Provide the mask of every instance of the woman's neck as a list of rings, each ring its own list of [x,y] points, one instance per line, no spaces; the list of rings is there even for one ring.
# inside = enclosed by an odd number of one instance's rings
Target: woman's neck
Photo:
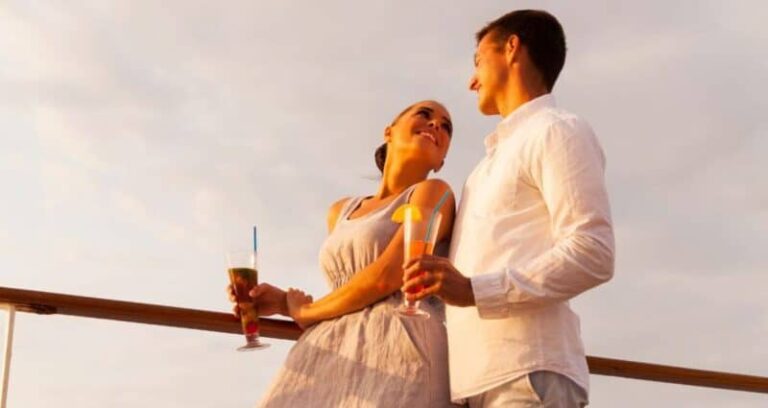
[[[392,161],[388,160],[385,165],[382,179],[378,190],[374,198],[379,199],[384,199],[394,194],[398,194],[413,185],[426,179],[429,173],[430,169],[418,169],[411,165],[406,166],[401,163],[395,163]]]

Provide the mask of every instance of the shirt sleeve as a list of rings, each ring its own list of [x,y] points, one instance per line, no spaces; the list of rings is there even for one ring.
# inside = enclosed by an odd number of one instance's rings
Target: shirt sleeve
[[[540,306],[566,300],[611,279],[614,269],[614,239],[609,204],[604,181],[605,157],[592,129],[582,120],[570,119],[553,123],[537,142],[532,152],[530,167],[530,179],[539,190],[549,213],[553,245],[537,257],[519,267],[508,266],[500,270],[474,276],[471,281],[477,307],[481,318],[505,318],[516,309]]]

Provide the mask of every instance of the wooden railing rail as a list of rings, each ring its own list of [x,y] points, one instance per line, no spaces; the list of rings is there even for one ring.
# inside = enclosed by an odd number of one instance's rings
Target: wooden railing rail
[[[122,301],[19,289],[0,287],[0,304],[10,304],[19,311],[40,314],[56,314],[130,322],[218,332],[240,334],[240,325],[238,320],[229,313],[218,312]],[[762,393],[768,393],[768,377],[703,370],[599,357],[588,356],[587,360],[592,374],[705,387]],[[295,340],[301,335],[301,329],[292,322],[278,319],[260,319],[261,336],[290,340]]]

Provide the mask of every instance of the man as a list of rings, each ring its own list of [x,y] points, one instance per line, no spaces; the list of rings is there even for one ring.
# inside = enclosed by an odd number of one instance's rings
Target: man
[[[604,153],[587,122],[557,107],[551,92],[565,61],[566,46],[562,27],[553,16],[540,10],[513,11],[488,24],[478,33],[474,72],[469,88],[477,92],[479,109],[483,114],[503,116],[495,131],[485,138],[486,155],[467,179],[459,206],[449,259],[427,255],[406,265],[404,290],[422,283],[427,288],[408,297],[414,301],[435,294],[448,303],[447,318],[452,399],[457,402],[467,400],[471,407],[578,407],[587,405],[588,369],[580,336],[579,319],[569,307],[569,299],[610,279],[613,273],[614,245],[609,205],[604,182]]]

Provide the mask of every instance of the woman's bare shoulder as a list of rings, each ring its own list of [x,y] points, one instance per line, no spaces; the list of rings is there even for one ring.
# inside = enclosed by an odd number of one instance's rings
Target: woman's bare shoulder
[[[343,197],[332,204],[329,209],[327,215],[328,232],[330,233],[333,229],[340,214],[343,208],[345,203],[351,198],[349,197]]]
[[[428,203],[435,204],[447,191],[449,195],[448,198],[453,199],[454,195],[453,190],[447,182],[441,179],[428,179],[418,183],[414,191],[411,202],[416,203]]]

